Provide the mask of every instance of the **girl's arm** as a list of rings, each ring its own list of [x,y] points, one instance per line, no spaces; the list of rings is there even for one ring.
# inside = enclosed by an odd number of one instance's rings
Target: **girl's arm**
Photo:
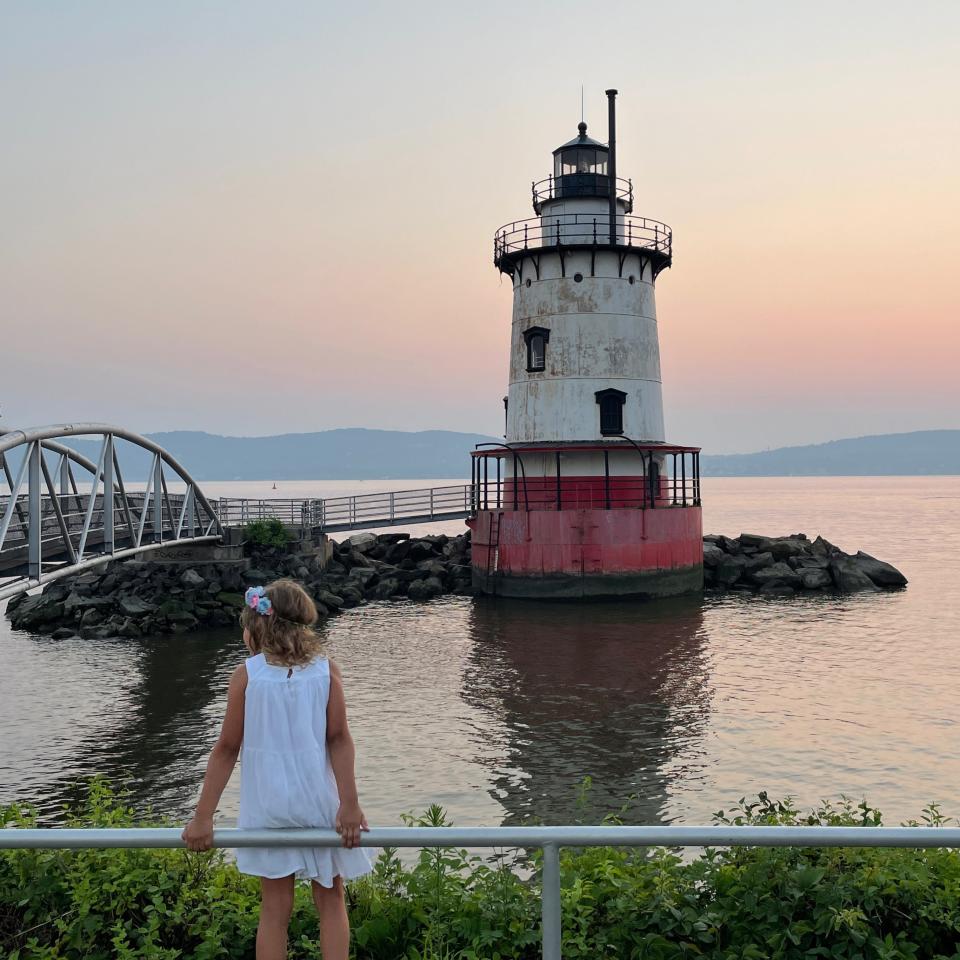
[[[330,660],[330,691],[327,710],[327,741],[328,751],[337,785],[340,802],[335,828],[341,835],[344,846],[350,848],[359,846],[361,831],[370,829],[359,804],[354,772],[355,750],[347,721],[346,707],[340,669]]]
[[[206,850],[211,848],[213,843],[213,817],[225,787],[234,769],[243,742],[245,692],[247,683],[246,665],[239,665],[232,674],[229,684],[226,711],[220,735],[209,757],[201,793],[194,816],[183,831],[182,838],[191,850]]]

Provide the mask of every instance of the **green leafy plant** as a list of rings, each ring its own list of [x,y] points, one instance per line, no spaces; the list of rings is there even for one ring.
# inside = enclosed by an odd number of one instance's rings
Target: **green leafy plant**
[[[588,848],[561,852],[564,958],[763,960],[960,960],[960,855],[951,849],[904,850],[859,848],[744,848],[704,850],[692,858],[670,850]],[[15,960],[143,960],[253,958],[259,898],[256,879],[242,876],[224,852],[113,850],[0,850],[0,955]],[[539,853],[504,851],[490,858],[449,847],[401,857],[396,850],[383,850],[371,875],[348,886],[354,956],[359,960],[531,960],[540,956]],[[842,799],[802,814],[790,798],[774,800],[764,794],[714,815],[718,824],[874,826],[882,822],[880,813],[866,803]],[[87,787],[85,799],[67,814],[68,826],[120,827],[142,825],[130,807],[100,779]],[[319,959],[317,921],[307,886],[298,885],[290,933],[290,957]],[[0,827],[36,826],[34,812],[12,807],[0,812]],[[445,810],[435,805],[420,816],[405,817],[410,825],[448,826]],[[937,806],[931,804],[916,823],[940,827],[948,822]]]
[[[257,547],[276,548],[283,548],[290,539],[290,535],[280,520],[274,518],[270,519],[253,521],[244,527],[244,537],[247,543]]]

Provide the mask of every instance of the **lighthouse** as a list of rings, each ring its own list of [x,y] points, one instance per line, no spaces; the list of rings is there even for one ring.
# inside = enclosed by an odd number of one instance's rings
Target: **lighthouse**
[[[703,589],[699,448],[668,443],[665,437],[655,285],[658,275],[672,263],[672,232],[666,224],[634,214],[634,183],[616,176],[615,90],[608,90],[608,143],[592,139],[581,121],[577,135],[553,151],[553,174],[532,185],[534,217],[506,224],[494,234],[494,264],[513,284],[513,309],[504,443],[483,444],[473,451],[472,571],[475,590],[483,593],[527,598],[664,597]]]

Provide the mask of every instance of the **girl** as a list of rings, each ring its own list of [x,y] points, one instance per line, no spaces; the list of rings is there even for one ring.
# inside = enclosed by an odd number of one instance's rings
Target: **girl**
[[[243,829],[294,827],[336,828],[345,848],[242,848],[237,851],[238,869],[261,878],[262,903],[256,942],[256,960],[286,959],[287,930],[293,903],[294,877],[310,878],[321,925],[321,944],[324,960],[348,960],[349,932],[343,882],[371,871],[369,856],[359,848],[360,832],[369,828],[359,805],[354,776],[354,747],[348,727],[341,675],[337,667],[320,654],[320,641],[311,629],[318,615],[311,598],[292,580],[279,580],[267,586],[247,589],[241,621],[244,642],[251,656],[234,671],[229,684],[227,706],[221,734],[211,753],[196,811],[181,835],[191,850],[209,850],[213,840],[213,816],[242,748],[239,827]]]

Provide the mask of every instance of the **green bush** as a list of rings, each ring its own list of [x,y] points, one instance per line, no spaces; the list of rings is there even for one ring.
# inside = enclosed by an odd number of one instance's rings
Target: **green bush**
[[[275,518],[271,519],[254,521],[246,525],[244,529],[244,535],[246,542],[254,546],[274,548],[283,548],[289,540],[290,536],[281,521]]]
[[[561,860],[565,958],[664,960],[693,957],[738,960],[832,958],[836,960],[960,960],[960,855],[948,850],[769,848],[710,849],[691,859],[669,850],[644,851],[595,848],[564,851]],[[191,854],[181,850],[0,851],[0,954],[13,960],[99,960],[103,958],[253,958],[258,901],[257,880],[240,875],[224,853]],[[532,960],[539,957],[539,858],[517,853],[486,859],[451,849],[422,851],[411,863],[392,850],[383,851],[371,876],[348,887],[356,957],[372,960]],[[870,826],[880,824],[880,814],[865,804],[826,804],[804,816],[788,802],[774,802],[761,793],[759,801],[716,816],[719,823]],[[70,826],[133,826],[134,813],[101,781],[94,781],[84,804],[69,817]],[[298,886],[290,938],[292,958],[319,958],[317,923],[306,885]],[[12,808],[0,814],[0,826],[34,826],[35,814]],[[446,825],[443,811],[435,806],[410,824]],[[923,812],[926,824],[944,823],[936,807]]]

